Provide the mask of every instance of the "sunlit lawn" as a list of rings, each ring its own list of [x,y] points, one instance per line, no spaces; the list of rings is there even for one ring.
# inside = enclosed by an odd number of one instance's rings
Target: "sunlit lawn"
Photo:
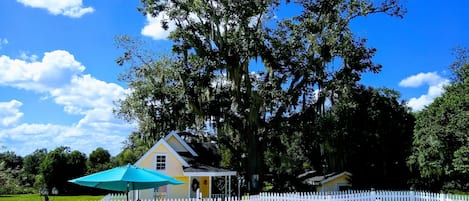
[[[50,196],[49,199],[51,201],[97,201],[101,200],[104,196],[100,195],[101,196],[96,196],[85,195],[81,196]],[[28,194],[26,195],[0,195],[0,201],[43,201],[45,197],[41,197],[37,194]]]

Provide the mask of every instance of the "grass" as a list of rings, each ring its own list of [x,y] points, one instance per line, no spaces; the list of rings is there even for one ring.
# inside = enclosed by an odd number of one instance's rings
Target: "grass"
[[[83,196],[49,196],[49,201],[97,201],[101,200],[104,196],[101,195],[99,196],[81,195]],[[41,197],[37,194],[26,194],[24,195],[0,195],[0,201],[43,201],[45,197]]]

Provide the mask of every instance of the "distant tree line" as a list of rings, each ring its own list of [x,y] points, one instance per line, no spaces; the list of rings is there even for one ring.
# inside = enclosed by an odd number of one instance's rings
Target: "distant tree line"
[[[53,189],[60,194],[95,194],[104,193],[104,191],[83,187],[67,182],[68,180],[107,169],[126,164],[136,162],[136,156],[128,151],[124,151],[113,158],[108,151],[102,148],[98,148],[91,152],[89,156],[79,151],[62,146],[50,151],[43,149],[38,149],[32,153],[23,157],[17,155],[13,152],[7,151],[0,153],[0,194],[10,194],[37,193],[41,190],[51,194]]]

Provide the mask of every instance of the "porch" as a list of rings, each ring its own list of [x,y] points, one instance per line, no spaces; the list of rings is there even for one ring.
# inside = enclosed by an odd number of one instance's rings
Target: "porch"
[[[236,172],[224,169],[218,168],[213,167],[205,165],[193,165],[190,167],[184,168],[184,176],[187,176],[190,183],[187,190],[187,198],[223,198],[230,197],[231,188],[232,176],[236,176]],[[219,185],[215,185],[214,179],[216,179]],[[221,184],[222,189],[220,189],[220,180],[222,181]]]

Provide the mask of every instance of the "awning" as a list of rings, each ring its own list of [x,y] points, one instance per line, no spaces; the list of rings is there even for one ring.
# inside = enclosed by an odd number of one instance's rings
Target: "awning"
[[[223,176],[234,176],[237,174],[236,171],[232,171],[230,170],[213,167],[212,166],[197,164],[199,165],[192,165],[183,169],[184,173],[184,176],[210,176],[214,177]]]

